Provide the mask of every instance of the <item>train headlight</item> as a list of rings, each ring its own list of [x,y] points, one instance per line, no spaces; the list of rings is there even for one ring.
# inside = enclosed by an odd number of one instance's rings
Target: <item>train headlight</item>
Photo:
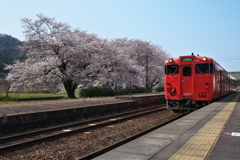
[[[205,61],[208,59],[205,57],[203,57],[202,60]]]
[[[173,59],[169,59],[169,62],[172,63],[173,61]]]

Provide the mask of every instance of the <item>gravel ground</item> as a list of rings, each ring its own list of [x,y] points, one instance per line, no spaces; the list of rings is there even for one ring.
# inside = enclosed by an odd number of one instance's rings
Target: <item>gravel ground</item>
[[[56,110],[68,108],[82,107],[87,106],[103,104],[114,103],[123,102],[127,100],[117,99],[113,98],[115,97],[110,97],[108,98],[88,98],[76,99],[60,100],[46,101],[28,102],[24,102],[13,104],[0,104],[0,117],[3,116],[7,116],[7,115],[24,113],[35,112],[39,112],[49,110]]]
[[[51,159],[64,160],[78,158],[89,153],[99,149],[128,137],[153,126],[169,120],[174,117],[178,116],[177,114],[173,114],[170,110],[165,110],[167,111],[154,113],[153,114],[120,123],[116,125],[108,126],[91,132],[87,132],[63,138],[53,141],[47,142],[20,150],[3,154],[4,155],[0,155],[0,159],[7,160],[30,160]]]

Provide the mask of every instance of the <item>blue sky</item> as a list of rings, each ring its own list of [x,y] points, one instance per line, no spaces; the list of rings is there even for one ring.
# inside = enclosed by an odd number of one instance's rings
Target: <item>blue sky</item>
[[[122,38],[126,37],[130,39],[138,39],[151,42],[151,43],[160,45],[163,49],[173,57],[194,53],[214,58],[219,64],[229,71],[240,71],[240,0],[34,0],[6,0],[0,0],[1,7],[0,12],[0,33],[10,35],[24,41],[23,29],[20,19],[27,18],[36,19],[36,14],[41,13],[48,17],[53,17],[59,22],[63,22],[67,23],[74,28],[78,28],[97,35],[102,38]]]

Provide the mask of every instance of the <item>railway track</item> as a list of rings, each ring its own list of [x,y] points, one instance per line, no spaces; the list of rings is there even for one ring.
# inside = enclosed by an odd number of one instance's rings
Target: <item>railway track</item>
[[[135,111],[113,115],[85,121],[77,122],[69,124],[63,125],[58,126],[31,132],[16,135],[0,138],[0,153],[2,153],[33,145],[43,142],[49,141],[52,140],[71,135],[78,133],[84,132],[98,128],[128,120],[134,118],[148,114],[160,111],[165,110],[164,105],[160,106],[157,106],[149,108],[147,108]]]
[[[168,121],[155,126],[151,128],[145,130],[132,136],[126,138],[113,144],[98,150],[91,153],[75,159],[76,160],[88,160],[96,157],[109,151],[122,145],[131,141],[148,133],[154,130],[156,130],[156,129],[168,124],[169,123],[170,123],[184,116],[189,113],[185,113],[178,116],[179,117],[172,118],[172,119]]]

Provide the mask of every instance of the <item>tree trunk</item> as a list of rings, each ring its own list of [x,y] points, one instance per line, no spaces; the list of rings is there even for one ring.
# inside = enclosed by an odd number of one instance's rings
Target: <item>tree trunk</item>
[[[7,80],[5,84],[6,84],[6,98],[9,98],[9,90],[11,86],[9,81],[8,83]]]
[[[76,98],[75,95],[75,91],[77,87],[77,84],[73,83],[72,80],[68,80],[70,79],[66,80],[63,82],[63,83],[66,91],[69,98],[74,98],[72,99]]]

